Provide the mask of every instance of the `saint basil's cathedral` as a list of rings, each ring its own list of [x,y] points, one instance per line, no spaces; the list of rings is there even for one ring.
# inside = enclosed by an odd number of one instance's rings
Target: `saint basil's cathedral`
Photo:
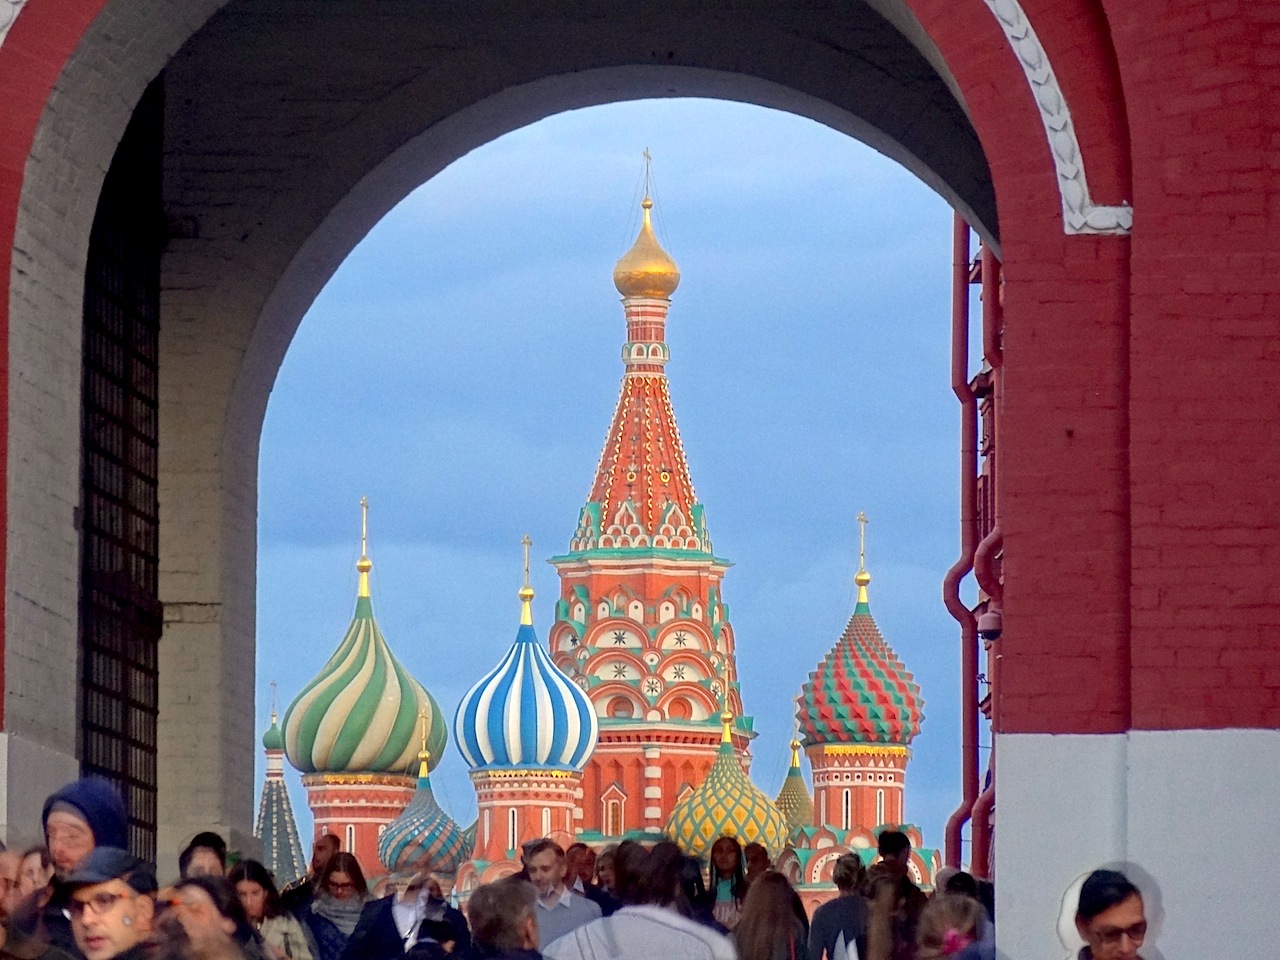
[[[627,325],[620,396],[587,500],[565,553],[551,558],[561,580],[548,646],[535,634],[525,539],[526,577],[515,641],[493,668],[466,692],[453,717],[452,736],[477,791],[478,820],[464,830],[431,794],[430,773],[444,758],[450,723],[434,697],[397,661],[375,618],[368,580],[372,564],[364,537],[354,617],[335,653],[263,737],[268,766],[257,830],[269,865],[285,883],[304,868],[300,844],[283,784],[283,755],[302,775],[317,834],[334,832],[373,876],[428,866],[464,900],[475,886],[519,870],[520,844],[541,835],[600,848],[625,840],[671,839],[702,860],[722,833],[762,844],[810,907],[833,895],[832,866],[850,850],[872,863],[880,829],[901,828],[913,839],[912,878],[928,886],[941,859],[905,821],[905,772],[924,711],[919,688],[882,636],[870,612],[865,554],[856,576],[857,603],[846,629],[802,686],[789,771],[775,800],[748,778],[753,722],[744,710],[734,633],[721,589],[729,562],[715,554],[677,429],[665,368],[670,355],[664,328],[680,271],[653,234],[650,197],[645,196],[639,236],[613,270]],[[813,796],[802,775],[802,749],[812,771]]]

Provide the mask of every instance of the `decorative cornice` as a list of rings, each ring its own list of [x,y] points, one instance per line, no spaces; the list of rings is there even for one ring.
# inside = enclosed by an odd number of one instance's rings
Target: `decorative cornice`
[[[302,782],[305,787],[326,787],[356,785],[374,785],[401,788],[413,788],[416,784],[416,780],[410,777],[375,773],[349,774],[327,773],[310,773],[302,776]]]
[[[1062,203],[1064,232],[1069,235],[1094,234],[1128,236],[1132,231],[1133,209],[1127,202],[1114,206],[1095,204],[1089,194],[1083,158],[1068,107],[1046,52],[1017,0],[984,0],[999,23],[1022,68],[1041,115],[1054,164]]]
[[[0,0],[0,46],[3,44],[19,13],[25,4],[27,0]]]
[[[813,745],[806,749],[806,753],[811,756],[828,755],[832,756],[847,755],[868,755],[909,756],[910,752],[906,746],[826,743]]]

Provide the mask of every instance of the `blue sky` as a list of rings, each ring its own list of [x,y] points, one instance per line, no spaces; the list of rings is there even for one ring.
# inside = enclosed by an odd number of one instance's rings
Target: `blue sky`
[[[803,118],[738,103],[656,99],[573,111],[513,132],[465,156],[407,197],[352,252],[303,320],[271,395],[261,447],[258,591],[258,715],[265,728],[273,679],[279,683],[281,711],[335,649],[352,615],[359,548],[359,498],[369,496],[374,609],[394,653],[452,715],[461,696],[507,650],[518,625],[522,535],[533,537],[536,627],[546,637],[558,584],[545,558],[564,550],[588,490],[617,397],[625,326],[611,268],[636,235],[644,148],[653,153],[657,233],[683,271],[668,322],[671,390],[691,472],[718,554],[735,562],[725,581],[746,708],[757,719],[752,778],[773,795],[786,771],[794,694],[840,633],[853,608],[859,509],[867,512],[871,607],[879,626],[923,688],[927,716],[907,776],[907,813],[934,846],[958,797],[958,629],[940,603],[940,581],[957,554],[957,404],[948,387],[950,208],[906,170],[842,134]],[[464,763],[452,744],[432,780],[438,799],[465,826],[476,803]],[[292,798],[305,837],[311,825],[300,780],[289,768]]]

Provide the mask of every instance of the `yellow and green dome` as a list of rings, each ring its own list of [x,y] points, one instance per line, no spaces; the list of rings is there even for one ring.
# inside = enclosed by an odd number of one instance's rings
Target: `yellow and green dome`
[[[724,727],[720,749],[712,767],[703,783],[675,805],[666,826],[666,835],[691,856],[705,859],[716,840],[723,835],[736,837],[743,843],[758,842],[765,846],[772,859],[779,855],[789,835],[788,822],[777,806],[750,781],[734,751],[730,732],[731,714],[726,713],[721,716]]]
[[[296,697],[285,712],[282,726],[284,750],[290,763],[303,773],[369,773],[410,774],[415,768],[420,747],[418,732],[419,718],[426,716],[426,744],[435,768],[447,742],[447,723],[436,700],[395,659],[375,620],[369,589],[369,571],[373,568],[366,551],[357,564],[360,583],[354,616],[340,645],[316,677]]]

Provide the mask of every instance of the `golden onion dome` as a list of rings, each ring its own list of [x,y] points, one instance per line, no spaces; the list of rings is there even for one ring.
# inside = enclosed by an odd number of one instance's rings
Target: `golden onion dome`
[[[647,195],[642,202],[643,220],[638,236],[632,247],[616,264],[613,275],[615,286],[624,297],[669,298],[679,284],[680,272],[674,259],[662,248],[653,232],[651,218],[652,201]]]

